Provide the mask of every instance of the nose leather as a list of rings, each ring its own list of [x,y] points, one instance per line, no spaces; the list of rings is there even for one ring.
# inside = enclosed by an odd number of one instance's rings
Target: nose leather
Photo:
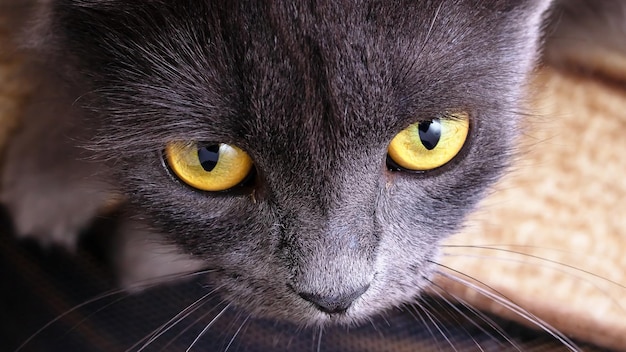
[[[320,311],[330,314],[337,314],[344,313],[350,307],[352,303],[366,292],[370,285],[367,285],[339,295],[327,296],[314,293],[300,292],[299,296],[315,305]]]

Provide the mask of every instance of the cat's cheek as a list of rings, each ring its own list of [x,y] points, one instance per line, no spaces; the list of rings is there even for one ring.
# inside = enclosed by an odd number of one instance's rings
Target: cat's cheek
[[[402,227],[395,225],[388,226],[394,229],[383,235],[377,257],[376,268],[377,273],[374,288],[379,288],[379,293],[371,298],[375,303],[378,298],[382,299],[380,310],[414,301],[429,283],[428,279],[432,276],[435,267],[431,262],[437,259],[439,252],[436,239],[419,228],[407,229],[399,229]],[[410,236],[398,236],[398,233],[410,233]]]
[[[370,289],[356,302],[351,313],[357,320],[381,313],[390,308],[415,301],[430,283],[430,278],[434,275],[439,254],[439,242],[454,231],[458,225],[458,221],[449,217],[449,209],[438,209],[437,202],[423,188],[437,188],[436,179],[427,180],[398,176],[385,190],[380,197],[376,214],[376,220],[381,226],[380,241],[376,250],[376,259],[374,265],[375,276]]]

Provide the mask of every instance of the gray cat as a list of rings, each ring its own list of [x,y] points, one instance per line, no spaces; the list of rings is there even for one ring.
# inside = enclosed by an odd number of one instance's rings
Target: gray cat
[[[552,2],[544,0],[516,1],[509,0],[256,2],[198,1],[49,0],[38,5],[25,40],[37,57],[33,59],[31,76],[40,79],[38,95],[23,117],[24,126],[9,148],[2,180],[2,200],[12,215],[18,233],[71,247],[82,229],[114,199],[122,200],[127,219],[119,255],[123,285],[134,287],[174,274],[206,269],[208,279],[229,302],[257,316],[281,319],[305,325],[361,322],[382,311],[414,300],[428,284],[438,257],[440,241],[458,230],[463,220],[508,165],[523,99],[523,86],[538,57],[543,25]]]

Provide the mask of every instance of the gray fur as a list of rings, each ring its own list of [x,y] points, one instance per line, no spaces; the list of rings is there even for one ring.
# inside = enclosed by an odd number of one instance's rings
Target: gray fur
[[[543,15],[550,1],[480,1],[476,0],[352,2],[348,1],[291,2],[248,2],[80,0],[53,0],[45,12],[46,43],[37,46],[51,61],[41,65],[58,71],[59,80],[67,83],[70,98],[56,101],[65,106],[72,100],[74,112],[65,115],[70,126],[89,126],[80,130],[77,144],[87,147],[87,160],[101,160],[95,171],[93,161],[72,162],[69,169],[95,189],[80,194],[69,213],[77,220],[70,226],[60,221],[69,215],[50,204],[49,210],[68,233],[75,233],[94,213],[84,200],[98,201],[117,189],[126,196],[130,220],[145,224],[126,236],[148,236],[166,248],[194,258],[184,270],[206,267],[212,269],[207,278],[231,302],[257,315],[285,319],[304,324],[351,323],[414,299],[426,285],[441,240],[458,230],[467,214],[506,167],[520,111],[521,90],[535,60]],[[163,167],[160,151],[170,140],[194,140],[233,143],[252,155],[257,173],[253,185],[223,193],[201,193],[182,185]],[[472,127],[468,144],[457,158],[440,169],[425,173],[391,172],[385,164],[388,142],[407,125],[459,109],[471,113]],[[22,219],[33,184],[75,195],[76,180],[54,178],[35,168],[49,156],[29,147],[40,139],[25,132],[10,154],[2,188],[20,190],[25,196],[5,191],[3,197],[16,219]],[[307,295],[331,299],[349,296],[367,287],[344,314],[326,314],[302,297]],[[26,172],[17,165],[25,154],[36,160]],[[42,234],[47,224],[38,224],[36,232]],[[32,229],[18,220],[18,230]],[[44,205],[57,197],[41,200]],[[58,226],[53,218],[48,227]]]

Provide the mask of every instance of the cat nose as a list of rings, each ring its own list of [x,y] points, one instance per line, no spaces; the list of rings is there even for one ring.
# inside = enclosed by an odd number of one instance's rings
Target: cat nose
[[[370,285],[366,285],[350,292],[338,295],[326,296],[313,293],[307,293],[303,292],[299,293],[299,296],[315,305],[320,311],[330,314],[337,314],[344,313],[351,305],[354,301],[365,293]]]

